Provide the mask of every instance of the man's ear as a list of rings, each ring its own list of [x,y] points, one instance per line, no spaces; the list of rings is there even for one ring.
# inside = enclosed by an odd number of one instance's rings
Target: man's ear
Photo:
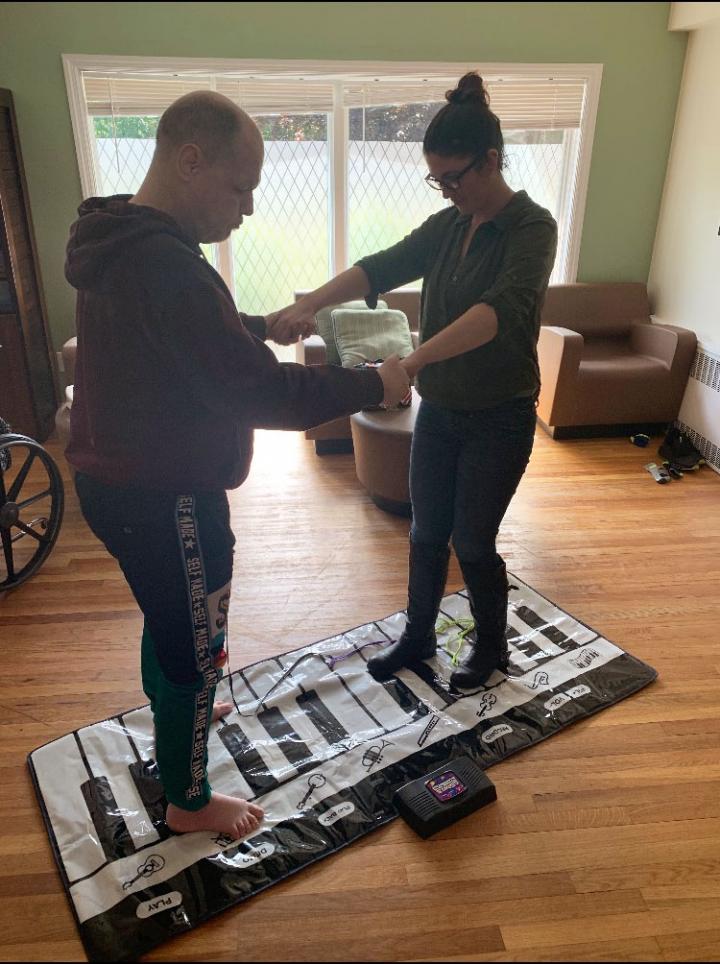
[[[178,152],[177,159],[177,169],[182,180],[188,181],[195,177],[202,167],[204,162],[203,152],[199,146],[193,143],[189,143],[182,146]]]

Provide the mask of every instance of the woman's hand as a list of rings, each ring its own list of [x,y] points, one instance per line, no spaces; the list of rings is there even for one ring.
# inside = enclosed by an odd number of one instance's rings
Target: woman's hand
[[[381,364],[377,370],[383,382],[384,392],[383,405],[392,408],[404,400],[410,391],[409,377],[397,355],[392,355]]]
[[[411,379],[426,365],[458,356],[486,344],[497,336],[498,328],[498,319],[494,308],[483,302],[473,306],[449,325],[424,342],[401,362]]]
[[[266,320],[267,334],[270,339],[281,345],[291,344],[299,339],[308,337],[316,331],[315,314],[313,308],[301,298],[299,301],[267,316]]]
[[[353,266],[320,287],[304,295],[295,302],[266,317],[267,334],[270,339],[284,345],[290,344],[300,338],[305,338],[316,332],[315,314],[323,308],[357,298],[365,298],[370,292],[370,283],[364,270],[358,266]]]
[[[405,370],[411,382],[424,365],[419,349],[416,350],[404,358],[400,362],[401,365]]]

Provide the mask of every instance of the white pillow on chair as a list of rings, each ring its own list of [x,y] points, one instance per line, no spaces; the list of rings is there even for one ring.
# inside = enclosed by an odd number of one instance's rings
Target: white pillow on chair
[[[352,367],[363,362],[384,359],[394,354],[404,357],[412,353],[414,347],[407,317],[403,311],[384,308],[359,310],[344,308],[334,309],[331,314],[333,332],[341,362],[343,367]]]

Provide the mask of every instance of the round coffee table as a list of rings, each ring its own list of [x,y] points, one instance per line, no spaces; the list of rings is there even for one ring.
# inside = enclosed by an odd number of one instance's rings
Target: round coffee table
[[[385,511],[407,517],[411,516],[409,485],[409,470],[411,441],[420,399],[413,388],[411,406],[401,409],[357,412],[350,418],[357,476],[376,505]]]

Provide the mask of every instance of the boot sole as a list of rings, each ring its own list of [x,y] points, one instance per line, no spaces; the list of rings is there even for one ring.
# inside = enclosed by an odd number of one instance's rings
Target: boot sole
[[[392,669],[376,663],[377,657],[367,663],[367,671],[377,682],[385,682],[392,678],[400,670],[404,668],[410,668],[420,662],[431,659],[436,655],[437,649],[429,655],[421,655],[400,664],[394,665]]]
[[[491,668],[487,674],[472,674],[471,680],[463,679],[462,683],[458,681],[459,673],[455,672],[451,674],[450,681],[451,686],[458,689],[472,689],[480,686],[484,686],[488,679],[497,671],[507,674],[508,668],[508,662],[503,662],[496,666]]]

